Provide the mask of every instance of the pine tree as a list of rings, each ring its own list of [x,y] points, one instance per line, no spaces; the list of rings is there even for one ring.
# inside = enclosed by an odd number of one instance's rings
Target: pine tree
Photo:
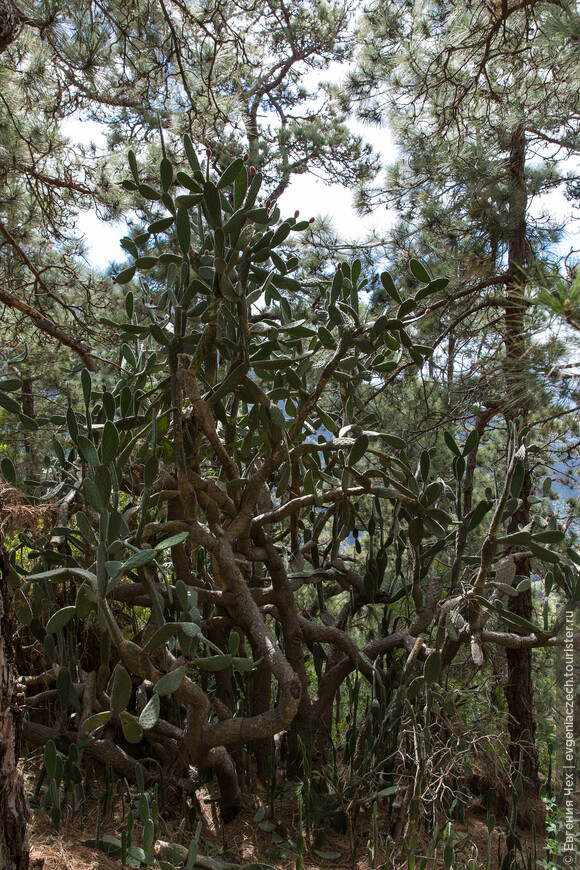
[[[409,250],[430,250],[456,272],[455,292],[441,298],[436,306],[440,345],[446,339],[448,390],[459,400],[452,359],[486,351],[486,359],[474,357],[471,378],[462,385],[466,409],[487,423],[499,413],[508,423],[517,417],[526,424],[533,419],[541,389],[530,370],[530,358],[539,359],[533,337],[533,294],[560,229],[558,221],[533,218],[532,207],[536,198],[563,184],[556,157],[578,152],[580,107],[571,59],[575,44],[554,38],[554,19],[577,14],[548,2],[502,4],[434,2],[376,4],[367,12],[361,32],[358,66],[350,81],[350,94],[359,101],[360,114],[368,120],[390,119],[403,154],[389,172],[385,190],[361,190],[360,207],[381,201],[398,209],[402,221],[393,238],[392,251],[400,260],[409,258]],[[538,783],[538,762],[533,740],[534,728],[530,655],[525,650],[508,650],[508,684],[506,691],[509,712],[510,758],[517,767],[521,734],[527,730],[533,739],[525,748],[525,773],[534,788]],[[531,477],[526,469],[518,510],[512,515],[508,532],[530,522]],[[510,610],[529,620],[533,609],[529,590],[511,600]],[[530,561],[518,561],[518,574],[530,575]],[[474,340],[484,327],[488,338],[487,347]],[[548,367],[539,366],[539,376],[546,378]]]
[[[346,60],[351,53],[348,4],[341,0],[330,3],[266,2],[257,4],[177,2],[165,0],[156,5],[140,0],[128,3],[50,2],[23,3],[18,26],[2,54],[2,101],[0,105],[0,243],[4,252],[0,302],[11,309],[14,334],[22,335],[23,319],[71,349],[92,369],[89,346],[97,343],[98,319],[110,303],[105,286],[81,268],[83,249],[75,231],[77,212],[95,208],[103,219],[119,218],[135,209],[148,222],[140,200],[121,190],[119,166],[130,146],[148,165],[158,165],[161,127],[169,157],[183,163],[182,134],[187,132],[195,143],[211,150],[211,164],[218,171],[246,152],[250,163],[263,173],[268,198],[277,199],[295,174],[324,170],[332,180],[348,184],[368,182],[378,167],[372,150],[350,131],[331,87],[311,84],[331,63]],[[108,145],[103,151],[68,141],[62,124],[73,117],[101,123],[108,132]],[[15,7],[7,3],[4,17],[8,29]]]

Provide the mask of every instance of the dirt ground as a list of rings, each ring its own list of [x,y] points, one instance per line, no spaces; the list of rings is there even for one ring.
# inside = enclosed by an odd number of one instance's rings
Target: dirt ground
[[[248,866],[293,870],[297,867],[299,815],[295,801],[276,802],[273,820],[266,804],[266,792],[262,789],[253,795],[246,795],[246,805],[240,814],[226,826],[221,824],[215,803],[207,793],[199,795],[196,823],[202,821],[199,854],[209,859],[208,870],[212,862]],[[57,829],[48,813],[35,807],[28,832],[32,858],[44,860],[44,870],[119,870],[121,861],[86,843],[95,838],[97,823],[97,802],[93,799],[87,802],[84,815],[64,823]],[[373,827],[371,814],[361,812],[351,836],[337,834],[335,830],[322,822],[308,834],[304,820],[303,870],[371,870],[373,866],[389,868],[407,866],[406,860],[384,862],[372,862],[369,855]],[[465,866],[471,857],[475,857],[478,869],[485,868],[488,836],[485,813],[475,808],[467,814],[464,824],[454,823],[454,830],[466,834],[459,856],[458,868]],[[183,855],[193,836],[192,831],[180,829],[182,798],[176,793],[169,792],[159,815],[158,841],[180,844]],[[120,797],[113,812],[101,820],[100,834],[119,837],[125,828]],[[505,838],[501,821],[492,837],[490,870],[499,870],[498,853],[498,834],[502,839],[502,859],[505,852]],[[378,806],[379,841],[384,844],[391,826],[385,807]],[[27,793],[32,797],[38,771],[26,766]],[[534,840],[532,830],[520,833],[525,850],[533,854]],[[427,869],[443,866],[443,841],[438,850],[436,862],[428,860]],[[426,852],[420,838],[414,850],[417,868]],[[141,845],[142,827],[135,821],[132,838],[133,845]],[[544,858],[544,839],[537,837],[537,860]],[[177,866],[179,855],[164,854],[172,859],[166,867]]]

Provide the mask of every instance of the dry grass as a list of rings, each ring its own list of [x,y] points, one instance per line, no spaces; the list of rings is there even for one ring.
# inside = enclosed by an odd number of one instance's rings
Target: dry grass
[[[48,814],[39,810],[34,816],[29,827],[29,839],[32,859],[44,859],[44,870],[98,870],[118,870],[120,862],[112,859],[99,850],[89,848],[82,842],[95,834],[81,829],[78,819],[56,830]]]
[[[54,518],[57,508],[55,504],[50,502],[41,504],[29,504],[24,494],[17,489],[6,484],[0,480],[0,529],[7,534],[13,534],[26,529],[34,536],[38,536],[44,533],[46,524]]]
[[[267,810],[265,790],[260,787],[252,794],[246,794],[244,810],[227,827],[221,824],[215,803],[205,788],[198,791],[198,818],[203,822],[199,854],[244,866],[253,862],[262,863],[277,870],[295,870],[297,854],[298,814],[296,803],[288,797],[281,806],[276,800],[274,816],[275,831],[262,831],[254,820],[256,812],[262,807]],[[56,830],[47,812],[37,811],[28,828],[32,859],[44,859],[44,870],[120,870],[120,862],[101,851],[87,846],[84,842],[95,838],[97,818],[96,799],[92,797],[87,803],[84,818],[67,822]],[[367,841],[372,838],[372,821],[369,813],[361,813],[357,822],[356,836],[360,837],[354,869],[351,860],[349,838],[336,833],[332,827],[321,822],[304,845],[304,870],[369,870],[371,865],[367,856]],[[475,846],[478,867],[485,867],[487,839],[487,828],[484,815],[469,812],[465,824],[454,824],[454,830],[468,833],[460,858],[466,863]],[[160,815],[158,839],[188,847],[192,834],[187,831],[183,836],[178,828],[181,812],[181,795],[168,789],[167,799]],[[120,804],[117,800],[116,811],[101,822],[101,833],[120,837],[124,825]],[[32,792],[40,764],[38,760],[24,764],[28,793]],[[385,806],[379,812],[380,837],[384,841],[391,827]],[[491,870],[499,870],[497,855],[498,829],[493,835]],[[530,853],[533,847],[532,831],[519,832],[525,848]],[[140,845],[142,828],[136,821],[133,830],[133,845]],[[326,859],[318,857],[315,850],[340,854],[340,858]],[[538,837],[538,859],[545,857],[543,838]],[[436,865],[438,870],[443,867],[441,847]],[[429,870],[436,870],[429,861]],[[264,821],[270,821],[267,811]]]

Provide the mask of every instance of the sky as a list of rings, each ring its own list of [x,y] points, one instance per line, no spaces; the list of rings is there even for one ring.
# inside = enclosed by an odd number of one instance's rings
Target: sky
[[[303,218],[318,217],[329,218],[337,233],[353,244],[363,240],[375,230],[379,237],[385,237],[396,217],[383,206],[364,218],[358,215],[353,207],[353,193],[340,185],[325,183],[323,179],[307,173],[295,177],[288,189],[279,199],[282,217],[289,216],[299,209]],[[79,214],[78,227],[85,236],[88,264],[97,269],[105,269],[111,261],[123,261],[126,256],[119,243],[126,231],[125,223],[102,222],[93,211]],[[532,204],[532,211],[537,215],[546,210],[567,223],[567,231],[558,247],[559,253],[565,257],[571,248],[580,249],[580,226],[578,216],[572,214],[572,209],[561,191],[556,191]],[[381,156],[386,166],[394,160],[398,152],[388,129],[366,125],[352,119],[350,126],[352,130],[370,143]],[[71,140],[86,143],[93,141],[98,148],[105,148],[104,128],[95,122],[75,120],[69,120],[64,127]],[[573,165],[563,169],[577,169],[577,160]]]
[[[303,218],[318,217],[328,217],[339,234],[353,243],[362,240],[375,229],[381,236],[386,234],[394,219],[394,215],[383,208],[366,217],[359,217],[352,205],[353,193],[337,184],[327,184],[309,173],[295,177],[289,188],[279,199],[282,217],[291,215],[299,209]],[[126,231],[124,222],[114,223],[101,221],[94,212],[84,212],[79,215],[78,227],[84,235],[87,248],[87,258],[90,265],[98,269],[104,269],[111,261],[124,259],[125,253],[118,244]],[[86,143],[93,141],[98,148],[105,148],[104,128],[93,121],[69,120],[65,126],[65,131],[71,140]],[[387,160],[386,154],[392,155],[396,151],[389,131],[383,128],[372,127],[353,121],[350,127],[373,146]]]

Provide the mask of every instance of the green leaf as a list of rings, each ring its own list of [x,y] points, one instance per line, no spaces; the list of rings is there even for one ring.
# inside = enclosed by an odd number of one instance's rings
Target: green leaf
[[[130,743],[135,744],[140,742],[143,736],[143,730],[138,720],[132,715],[125,710],[120,713],[120,717],[123,733],[126,740]]]
[[[416,547],[420,545],[424,534],[424,527],[422,517],[414,517],[409,524],[408,531],[410,544]]]
[[[454,475],[457,481],[461,481],[465,472],[466,464],[465,458],[461,455],[459,456],[453,456],[453,469]]]
[[[278,246],[286,239],[289,234],[291,230],[291,226],[289,222],[285,221],[276,229],[270,243],[271,247],[274,248]]]
[[[128,160],[130,169],[133,176],[137,184],[139,183],[138,172],[138,167],[136,158],[135,154],[133,150],[129,150],[128,155]]]
[[[541,633],[540,629],[531,622],[515,613],[503,609],[499,614],[502,621],[509,627],[513,628],[516,632],[526,634],[537,634]]]
[[[268,224],[269,218],[269,214],[268,210],[264,207],[260,207],[251,209],[246,212],[246,216],[248,220],[254,223],[262,225]],[[259,250],[258,246],[253,246],[253,251]]]
[[[176,197],[175,204],[179,209],[188,210],[197,205],[201,202],[203,198],[203,194],[196,194],[180,195]]]
[[[527,544],[531,541],[531,536],[530,532],[524,531],[517,531],[504,536],[498,536],[497,541],[498,545],[504,546],[523,545]]]
[[[559,543],[565,539],[565,534],[562,530],[553,529],[551,530],[546,530],[533,533],[533,541],[540,543]]]
[[[556,564],[560,562],[560,558],[559,554],[555,553],[531,540],[527,546],[528,546],[533,555],[547,563]]]
[[[18,363],[24,362],[28,357],[29,353],[29,348],[27,343],[25,343],[25,350],[16,356],[9,359],[8,362],[9,365],[14,365]]]
[[[253,818],[254,823],[259,823],[263,821],[265,817],[266,812],[265,807],[261,806],[260,806],[256,812]]]
[[[119,434],[116,426],[111,420],[107,420],[104,425],[101,444],[101,460],[103,464],[107,465],[115,459],[119,446]]]
[[[543,479],[542,485],[542,494],[544,498],[549,497],[551,492],[552,486],[552,482],[551,477],[548,476]]]
[[[144,484],[147,489],[151,488],[155,482],[158,472],[158,461],[156,455],[150,455],[147,460],[144,467]]]
[[[364,457],[368,449],[369,443],[369,437],[365,434],[361,434],[356,440],[350,451],[348,459],[348,465],[353,466],[361,459]]]
[[[281,408],[274,404],[271,404],[268,409],[269,415],[272,422],[277,428],[281,429],[285,429],[286,418],[284,413]]]
[[[183,620],[178,623],[179,628],[187,637],[191,638],[195,638],[201,635],[201,627],[195,622],[191,622]]]
[[[2,407],[9,412],[17,414],[20,413],[20,405],[11,397],[5,394],[0,392],[0,407]]]
[[[76,607],[72,605],[62,608],[52,615],[47,624],[46,631],[49,634],[53,634],[62,629],[76,614]]]
[[[46,742],[44,756],[44,762],[46,769],[46,771],[50,779],[55,779],[56,773],[56,765],[57,753],[56,746],[53,740],[51,739]]]
[[[149,328],[152,336],[159,344],[168,345],[170,344],[170,340],[164,332],[158,323],[152,323]]]
[[[129,283],[133,279],[137,266],[133,265],[123,270],[114,277],[114,283],[122,285]]]
[[[490,511],[491,507],[488,501],[484,500],[480,500],[469,516],[468,530],[470,531],[477,527],[482,521],[486,514]]]
[[[96,467],[100,464],[98,453],[93,443],[86,436],[78,434],[77,445],[83,459],[91,466]]]
[[[509,585],[504,583],[498,582],[499,583],[494,583],[495,587],[504,594],[506,594],[511,597],[517,597],[518,593],[515,587]]]
[[[319,857],[325,860],[336,860],[341,858],[342,853],[338,852],[332,852],[322,851],[315,849],[312,851]]]
[[[113,715],[111,711],[103,711],[88,717],[83,724],[83,730],[87,733],[101,727],[110,721]]]
[[[234,208],[239,209],[244,202],[248,188],[248,174],[246,170],[239,173],[234,182]]]
[[[247,211],[252,208],[258,196],[262,183],[263,177],[261,173],[257,172],[253,177],[249,186],[249,187],[245,202],[245,207]],[[235,181],[238,181],[244,177],[242,172]],[[237,200],[236,202],[236,208],[237,206]]]
[[[408,446],[406,442],[397,436],[392,435],[384,433],[381,433],[380,437],[384,441],[390,446],[397,450],[406,450]]]
[[[133,554],[122,566],[121,573],[125,573],[133,569],[149,563],[155,559],[156,555],[156,549],[146,548]]]
[[[409,263],[409,267],[411,272],[416,278],[426,284],[430,284],[432,279],[429,273],[425,267],[420,261],[415,259],[411,259]]]
[[[111,706],[111,711],[114,715],[118,715],[126,708],[131,696],[132,690],[132,681],[130,676],[126,669],[121,665],[117,665],[114,672],[113,681],[110,698]]]
[[[183,138],[184,148],[186,155],[188,161],[193,171],[201,171],[201,167],[198,159],[191,139],[189,134],[185,133]]]
[[[102,501],[100,492],[94,481],[89,478],[85,478],[83,484],[87,500],[90,506],[100,514],[107,508]]]
[[[281,466],[280,473],[280,478],[277,484],[276,489],[276,494],[277,498],[281,498],[284,494],[288,486],[290,478],[290,470],[291,472],[290,464],[286,462]]]
[[[21,423],[24,428],[30,431],[35,431],[39,429],[39,423],[34,419],[23,413],[19,413],[19,418]]]
[[[390,297],[398,304],[402,304],[402,298],[399,293],[395,285],[392,277],[389,272],[383,272],[380,276],[381,282],[385,290]]]
[[[17,478],[16,477],[16,471],[14,466],[10,458],[5,456],[2,459],[0,463],[0,469],[4,478],[9,485],[15,487]]]
[[[224,225],[223,230],[225,234],[235,234],[239,232],[244,225],[246,220],[246,211],[242,208],[238,208],[228,219]]]
[[[75,515],[78,529],[85,540],[89,543],[93,544],[97,541],[95,533],[86,516],[83,511],[77,511]]]
[[[237,158],[224,171],[217,183],[217,188],[222,189],[233,183],[237,177],[244,169],[244,162],[242,158]]]
[[[510,491],[511,496],[517,498],[521,491],[525,476],[525,467],[523,462],[518,462],[512,476]]]
[[[183,257],[176,254],[166,253],[162,253],[158,259],[160,264],[164,265],[168,265],[173,263],[179,266],[182,265]]]
[[[230,655],[222,655],[210,656],[196,660],[195,665],[202,670],[213,671],[217,671],[222,670],[232,665],[233,661],[233,657]]]
[[[324,326],[320,326],[318,330],[318,336],[323,346],[328,349],[336,349],[336,342],[330,331]]]
[[[158,263],[158,257],[152,256],[144,256],[136,258],[135,265],[136,269],[143,270],[148,270],[154,268]]]
[[[389,360],[377,363],[372,366],[373,370],[379,373],[389,373],[393,371],[398,367],[399,363],[395,360]]]
[[[390,796],[396,794],[399,790],[399,786],[390,786],[377,792],[377,797],[383,797]]]
[[[159,718],[160,712],[160,696],[154,693],[143,709],[139,717],[139,723],[143,730],[149,730],[154,726]]]
[[[154,234],[162,232],[168,229],[173,225],[175,219],[172,215],[171,217],[165,218],[160,219],[153,222],[148,226],[148,233]]]
[[[110,471],[106,465],[99,465],[95,472],[95,483],[99,491],[102,503],[106,506],[108,505],[111,492],[112,483]]]
[[[444,862],[445,870],[453,870],[453,866],[455,861],[455,852],[452,844],[449,841],[444,848]]]
[[[426,487],[425,491],[421,497],[421,503],[427,506],[434,503],[441,495],[444,490],[444,484],[440,481],[433,481]]]
[[[10,392],[21,389],[22,385],[22,380],[17,377],[13,377],[0,380],[0,390]]]
[[[166,157],[162,157],[160,164],[160,177],[162,186],[164,191],[169,190],[173,180],[173,167],[170,161]]]
[[[478,442],[479,438],[478,434],[476,430],[472,430],[469,434],[465,442],[462,453],[464,457],[467,457],[470,452],[475,448]]]
[[[90,403],[92,384],[91,383],[91,378],[90,374],[85,367],[81,372],[81,383],[85,405],[87,409]]]
[[[416,365],[421,368],[424,363],[424,359],[422,355],[417,351],[415,347],[411,346],[407,349],[409,350],[409,354],[411,358]]]
[[[156,550],[160,551],[166,549],[171,548],[185,542],[189,536],[189,532],[184,531],[165,539],[156,545]]]
[[[154,201],[162,200],[160,199],[162,198],[161,194],[148,184],[139,184],[138,189],[139,193],[146,199]]]
[[[245,672],[249,672],[253,670],[255,666],[255,664],[253,660],[245,657],[233,656],[233,664],[241,670]]]
[[[419,289],[415,295],[415,300],[419,301],[432,294],[446,288],[449,283],[449,279],[441,277],[432,281],[426,286]]]
[[[424,675],[426,683],[430,685],[437,682],[441,668],[441,655],[440,651],[434,651],[426,659],[424,667]]]
[[[410,701],[414,700],[422,689],[425,684],[425,679],[423,676],[419,676],[412,680],[407,689],[407,696]]]
[[[398,319],[402,319],[413,311],[416,307],[416,303],[413,298],[409,298],[404,300],[398,310],[396,315]]]
[[[204,200],[207,210],[209,220],[213,227],[222,226],[222,216],[220,195],[216,187],[213,183],[208,181],[204,185]]]
[[[461,451],[451,433],[446,430],[444,430],[443,434],[445,442],[448,448],[457,456],[461,456]]]
[[[163,676],[159,679],[154,688],[154,691],[160,696],[168,695],[178,690],[182,682],[185,675],[185,666],[181,665]]]
[[[67,711],[72,703],[80,710],[80,703],[73,688],[70,671],[67,667],[61,667],[58,672],[56,682],[60,705],[62,711]]]
[[[166,642],[170,637],[174,635],[177,629],[177,624],[173,622],[168,622],[156,630],[147,643],[143,648],[144,653],[152,652],[162,644]]]
[[[178,208],[176,218],[176,233],[181,250],[185,255],[189,252],[191,241],[191,231],[189,213],[186,208]]]
[[[420,459],[420,468],[421,478],[425,484],[428,479],[430,467],[430,456],[428,451],[424,450],[421,454]]]

